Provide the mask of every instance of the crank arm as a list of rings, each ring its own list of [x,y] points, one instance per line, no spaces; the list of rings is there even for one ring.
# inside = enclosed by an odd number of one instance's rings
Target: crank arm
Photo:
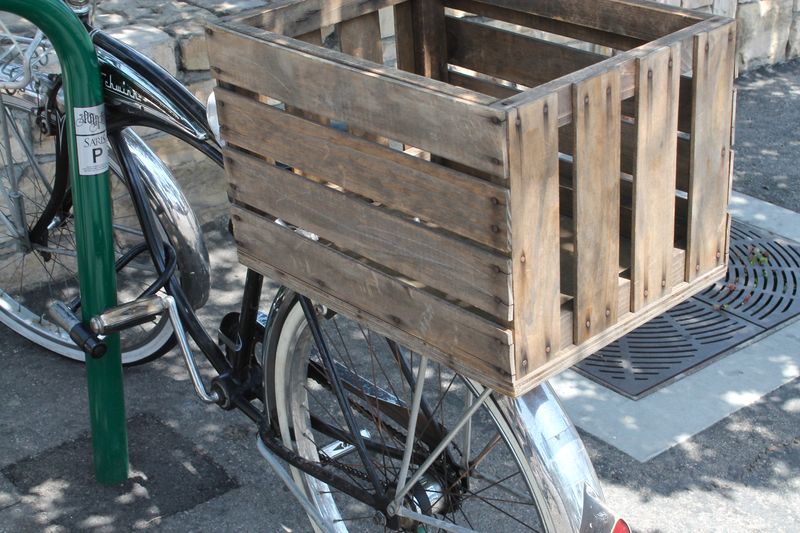
[[[216,403],[221,399],[216,391],[209,392],[202,380],[176,305],[174,299],[170,296],[154,296],[139,299],[110,309],[90,320],[90,326],[93,332],[99,335],[113,333],[151,321],[156,316],[165,312],[172,324],[174,333],[188,370],[196,393],[201,400],[206,403]]]

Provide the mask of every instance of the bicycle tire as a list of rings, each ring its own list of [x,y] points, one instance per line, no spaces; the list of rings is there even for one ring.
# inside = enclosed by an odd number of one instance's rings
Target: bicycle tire
[[[464,516],[463,526],[472,529],[496,531],[527,530],[552,532],[565,530],[564,517],[554,516],[553,500],[559,498],[540,473],[552,466],[532,463],[538,460],[536,454],[526,454],[523,450],[539,437],[533,434],[542,429],[511,422],[515,417],[508,414],[515,404],[510,398],[490,396],[486,403],[473,417],[473,429],[497,434],[504,445],[505,454],[503,458],[490,458],[494,448],[479,461],[491,460],[486,467],[499,471],[498,465],[512,464],[519,478],[510,490],[501,492],[520,495],[520,486],[524,489],[527,499],[514,506],[516,511],[523,510],[527,512],[505,513],[493,506],[498,506],[499,501],[489,501],[499,489],[485,487],[487,482],[475,472],[470,476],[470,483],[485,484],[470,492],[491,491],[484,494],[484,502],[479,499],[472,502],[483,508],[484,513],[475,513],[475,507],[465,511],[464,504],[470,497],[447,495],[439,499],[450,501],[460,500],[458,505],[449,504],[454,516],[449,516],[444,506],[437,515],[435,502],[427,507],[416,499],[426,482],[428,488],[424,491],[430,496],[430,487],[447,485],[435,479],[449,475],[440,469],[411,490],[415,494],[405,499],[406,505],[449,521],[459,521],[459,513]],[[337,414],[330,411],[336,408],[336,402],[325,391],[327,386],[317,377],[309,377],[320,369],[318,364],[309,365],[309,361],[318,355],[309,334],[307,322],[299,303],[290,301],[277,313],[278,318],[270,340],[266,341],[265,387],[269,395],[267,402],[275,424],[279,426],[284,445],[304,458],[327,468],[338,468],[320,451],[336,442],[329,429],[314,428],[313,417],[337,418]],[[321,516],[335,525],[335,531],[383,531],[386,526],[374,509],[365,509],[362,503],[338,491],[296,468],[292,468],[292,475],[297,485],[305,492]],[[338,364],[348,368],[360,377],[351,380],[363,379],[362,388],[377,387],[390,397],[396,394],[398,387],[389,383],[393,378],[375,369],[387,366],[392,358],[382,357],[383,362],[373,366],[358,360],[354,346],[346,352],[335,345],[368,330],[357,324],[351,323],[345,327],[337,326],[329,332],[327,341],[334,345],[332,352]],[[449,391],[458,382],[460,392],[467,391],[474,399],[482,387],[430,361],[426,376],[448,375]],[[398,425],[394,419],[383,414],[371,422],[364,416],[359,416],[359,421],[371,436],[380,431],[381,422],[386,428]],[[384,466],[381,476],[388,486],[394,487],[395,480],[390,479],[393,471],[397,470],[397,460],[385,453],[377,463]],[[378,357],[374,346],[379,342],[389,345],[383,337],[367,333],[363,336],[368,354],[377,361]],[[435,403],[434,398],[429,398],[429,405],[442,405],[440,414],[435,408],[430,415],[434,418],[447,411],[443,418],[452,415],[445,402]],[[419,457],[426,457],[431,446],[420,437],[415,440],[415,446],[419,445]],[[354,453],[351,458],[336,460],[346,463],[350,469],[362,470]],[[474,446],[460,446],[475,453],[466,452],[473,464],[476,456],[483,452]],[[358,386],[352,384],[347,387],[350,397],[359,397]],[[411,387],[407,386],[403,400],[406,405],[411,405]],[[326,322],[338,316],[331,312],[318,318]],[[449,451],[459,458],[458,454],[464,452],[451,444]],[[363,519],[349,523],[359,508]],[[369,395],[362,394],[361,404],[370,403]],[[385,450],[390,446],[384,440],[389,435],[380,435]],[[345,472],[351,480],[359,475],[354,472]],[[599,486],[595,479],[588,480],[589,485]],[[365,346],[360,347],[360,356],[365,355]],[[406,529],[414,524],[405,523],[401,529]],[[494,478],[483,475],[484,479],[498,479],[496,474]],[[377,406],[372,412],[381,412]],[[595,476],[592,469],[588,477]],[[395,369],[395,376],[402,374]],[[412,355],[411,367],[415,367]],[[322,398],[311,398],[319,394]],[[316,366],[314,372],[308,369]],[[348,511],[342,512],[344,506]]]
[[[85,353],[76,347],[67,334],[49,321],[46,312],[47,306],[55,299],[67,301],[77,296],[77,281],[74,257],[74,239],[71,217],[67,216],[64,221],[52,227],[48,248],[57,250],[44,259],[41,251],[18,246],[9,251],[17,242],[7,226],[0,224],[0,250],[5,249],[6,253],[0,255],[0,321],[17,333],[42,347],[69,359],[80,361],[85,359]],[[15,179],[22,181],[28,178],[30,183],[21,185],[30,223],[35,222],[37,211],[46,205],[48,184],[52,182],[53,176],[43,161],[48,157],[36,151],[49,152],[44,146],[29,146],[27,151],[22,147],[25,140],[23,131],[31,131],[30,119],[35,116],[36,107],[26,100],[10,95],[4,95],[1,107],[7,118],[21,121],[16,131],[9,131],[9,135],[14,137],[10,158],[5,143],[0,147],[0,179],[8,180],[11,173],[19,174]],[[175,344],[167,317],[162,317],[145,328],[122,333],[122,360],[124,365],[131,366],[151,361],[169,350]],[[140,242],[140,232],[127,192],[127,188],[117,163],[112,160],[111,165],[113,210],[115,218],[115,243],[118,255]],[[118,291],[122,302],[136,297],[136,289],[146,287],[148,282],[155,278],[155,272],[138,280],[124,268],[118,276]],[[7,195],[3,195],[0,210],[6,217],[10,215],[10,207]],[[29,285],[25,280],[37,275],[43,275],[50,278]],[[17,263],[13,277],[2,273]],[[135,240],[124,239],[123,234],[135,236]],[[0,130],[0,140],[5,140],[5,133]],[[54,136],[45,139],[55,145]],[[26,161],[16,159],[15,155],[25,157]],[[123,217],[130,225],[121,223]],[[56,278],[57,269],[62,277]],[[48,283],[46,290],[42,283]],[[39,171],[38,176],[33,164]]]

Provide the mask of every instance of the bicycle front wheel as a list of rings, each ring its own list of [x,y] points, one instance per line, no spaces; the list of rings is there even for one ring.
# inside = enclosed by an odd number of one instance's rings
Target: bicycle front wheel
[[[82,361],[86,355],[71,341],[67,333],[49,321],[46,309],[55,301],[72,302],[79,296],[75,231],[71,207],[57,214],[47,229],[46,244],[30,242],[29,231],[39,219],[52,194],[55,176],[55,136],[34,133],[37,129],[34,123],[39,111],[27,100],[4,94],[0,103],[3,119],[0,123],[0,322],[38,345],[68,358]],[[139,246],[145,241],[118,163],[111,161],[111,183],[115,252],[117,259]],[[172,330],[166,317],[161,318],[123,332],[121,336],[123,363],[129,365],[145,362],[159,356],[171,347]],[[134,299],[157,277],[148,252],[144,251],[117,274],[118,299],[122,302]]]
[[[299,302],[286,313],[279,331],[268,344],[268,358],[265,370],[272,411],[285,446],[344,483],[325,482],[297,468],[292,469],[293,478],[325,520],[335,525],[336,531],[428,531],[449,530],[457,526],[478,531],[558,531],[559,518],[552,516],[553,491],[544,485],[529,448],[531,429],[513,422],[507,409],[514,402],[491,396],[464,422],[463,413],[481,397],[482,386],[431,361],[420,376],[421,358],[355,322],[325,310],[317,318],[337,376],[367,451],[367,462],[359,452],[321,356]],[[461,422],[464,426],[402,498],[402,507],[411,513],[386,513],[387,503],[404,484],[399,478],[406,470],[405,480],[411,479],[449,432]],[[414,390],[422,386],[417,417],[413,418]]]

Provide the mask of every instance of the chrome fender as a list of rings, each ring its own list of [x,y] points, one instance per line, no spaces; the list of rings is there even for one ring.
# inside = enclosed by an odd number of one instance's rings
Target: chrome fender
[[[603,501],[603,492],[587,452],[581,439],[549,383],[545,382],[519,398],[495,395],[496,402],[506,420],[520,436],[522,450],[534,475],[540,482],[538,501],[548,508],[541,513],[551,521],[546,530],[560,532],[579,531],[584,520],[583,513],[591,510],[584,509],[585,495],[589,491],[598,501]]]
[[[210,287],[210,265],[208,252],[200,226],[190,205],[180,189],[169,169],[136,133],[129,127],[121,132],[120,141],[125,143],[137,167],[138,173],[146,190],[151,207],[158,218],[170,243],[175,250],[181,285],[192,307],[197,309],[203,306],[208,299]]]

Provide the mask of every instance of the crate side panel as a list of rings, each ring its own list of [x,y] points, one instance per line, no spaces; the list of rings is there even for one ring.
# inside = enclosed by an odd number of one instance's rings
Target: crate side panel
[[[508,189],[450,169],[297,117],[217,87],[218,114],[226,127],[222,133],[227,142],[311,174],[321,176],[344,189],[381,203],[391,208],[436,224],[449,231],[502,252],[510,252],[508,225]]]
[[[533,87],[604,60],[604,56],[517,33],[456,17],[446,17],[448,62],[491,76]]]
[[[575,262],[575,337],[577,345],[615,324],[618,314],[619,222],[620,188],[619,174],[620,162],[620,75],[616,69],[573,85],[573,110],[575,134],[574,176]]]
[[[451,359],[440,361],[458,368],[472,369],[469,374],[487,382],[499,383],[508,382],[511,376],[511,331],[480,318],[465,310],[403,283],[396,279],[320,243],[301,236],[271,220],[234,205],[232,211],[235,238],[242,258],[252,258],[303,282],[293,288],[303,293],[309,287],[335,301],[345,302],[352,309],[359,310],[354,319],[364,316],[371,317],[415,340],[415,346],[432,345]]]
[[[383,63],[383,52],[381,40],[379,16],[378,11],[374,11],[342,22],[337,26],[341,51],[346,54],[377,63]]]
[[[487,252],[458,239],[451,238],[407,219],[289,171],[263,162],[251,156],[226,149],[226,165],[230,167],[229,175],[232,185],[234,199],[279,218],[292,225],[311,232],[336,245],[484,311],[505,322],[511,317],[510,264],[507,258]]]
[[[480,0],[445,0],[447,7],[458,10],[489,18],[580,40],[619,50],[627,50],[644,44],[645,40],[630,37],[596,29],[587,26],[571,23],[567,21],[540,16],[530,13],[511,9]]]
[[[211,61],[218,80],[268,96],[300,109],[310,110],[326,118],[344,121],[350,126],[411,145],[497,176],[504,175],[504,112],[416,84],[399,80],[382,73],[393,70],[378,65],[368,68],[356,68],[337,60],[348,56],[294,41],[287,45],[287,38],[265,32],[257,39],[220,28],[213,31],[209,48]]]
[[[479,77],[455,70],[450,70],[448,75],[450,83],[455,85],[461,87],[488,95],[501,99],[509,97],[517,94],[521,91],[510,86],[501,84],[489,79]]]
[[[261,28],[292,37],[296,37],[314,31],[318,31],[325,26],[329,26],[398,4],[405,0],[300,0],[292,3],[282,3],[268,7],[259,13],[245,17],[234,17],[232,21],[251,26]]]
[[[637,82],[636,147],[635,168],[633,176],[633,221],[631,274],[632,288],[632,309],[636,311],[668,294],[671,288],[670,272],[673,255],[675,206],[675,188],[679,83],[680,43],[670,48],[661,48],[637,60]]]
[[[667,6],[633,0],[594,0],[590,2],[583,0],[538,0],[534,2],[527,0],[492,0],[486,2],[500,7],[551,19],[561,20],[611,33],[649,41],[654,40],[692,25],[706,18],[704,14],[688,10],[681,10]]]
[[[694,42],[694,77],[693,114],[689,203],[688,246],[686,277],[689,281],[724,263],[727,198],[729,187],[729,168],[731,129],[733,74],[735,51],[735,23],[731,23],[697,35]]]
[[[557,95],[553,94],[541,100],[516,108],[510,116],[509,145],[510,154],[511,220],[514,300],[515,364],[517,378],[545,363],[557,351],[560,344],[560,320],[561,296],[560,291],[558,137]]]
[[[414,47],[413,15],[410,2],[406,1],[396,4],[393,8],[394,24],[394,32],[396,52],[396,63],[399,70],[412,73],[416,71],[416,67]]]
[[[414,39],[413,44],[415,73],[433,79],[447,81],[447,54],[445,37],[443,31],[445,11],[441,0],[408,0],[411,10],[411,23]]]
[[[673,288],[673,292],[656,304],[648,307],[636,313],[629,313],[625,315],[612,327],[598,334],[579,345],[562,345],[562,350],[545,365],[536,369],[514,383],[514,394],[518,396],[524,394],[545,380],[570,367],[594,353],[598,350],[685,300],[705,289],[714,282],[724,277],[726,269],[723,265],[704,274],[692,283],[682,282]],[[564,315],[568,319],[569,312],[565,310]]]
[[[336,26],[341,52],[354,57],[381,64],[383,63],[383,49],[381,40],[380,19],[378,11],[374,11],[355,18],[343,21]],[[348,130],[354,135],[369,139],[380,144],[388,144],[388,140],[378,135],[371,134],[358,128],[352,127]]]

